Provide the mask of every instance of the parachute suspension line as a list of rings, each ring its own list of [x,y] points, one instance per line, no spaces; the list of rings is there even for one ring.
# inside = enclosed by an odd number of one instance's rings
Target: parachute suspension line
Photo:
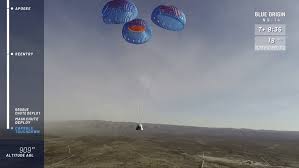
[[[142,121],[142,104],[140,103],[138,107],[138,117],[139,119],[138,120],[140,124]]]
[[[143,118],[144,108],[143,109],[144,106],[142,102],[139,107],[140,116],[139,123],[142,123]]]
[[[145,101],[148,100],[148,97],[151,97],[151,84],[152,86],[151,79],[148,84],[149,85],[144,86],[142,94],[141,99],[139,102],[138,107],[138,119],[139,123],[142,123],[145,111]]]

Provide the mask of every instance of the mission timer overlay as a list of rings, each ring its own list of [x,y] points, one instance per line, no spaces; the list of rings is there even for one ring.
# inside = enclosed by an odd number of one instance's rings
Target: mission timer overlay
[[[0,17],[1,24],[0,29],[0,46],[1,50],[0,65],[1,69],[0,78],[0,91],[1,95],[0,100],[0,168],[40,168],[44,167],[44,93],[44,17],[44,5],[43,0],[2,0],[0,3],[1,10]]]

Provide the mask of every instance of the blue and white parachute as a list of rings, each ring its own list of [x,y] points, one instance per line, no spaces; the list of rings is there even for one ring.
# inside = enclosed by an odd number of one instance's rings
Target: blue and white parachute
[[[178,9],[177,7],[173,6],[160,5],[153,10],[151,17],[152,21],[157,25],[162,28],[172,31],[180,31],[184,29],[186,22],[186,17],[182,10]]]
[[[128,42],[134,44],[143,44],[150,40],[152,36],[152,29],[150,25],[144,20],[140,19],[135,19],[131,21],[126,23],[123,27],[122,34],[124,39]]]
[[[128,0],[112,0],[105,4],[105,5],[102,10],[102,16],[104,23],[109,24],[123,24],[130,21],[135,19],[138,15],[138,10],[135,4],[132,2]]]

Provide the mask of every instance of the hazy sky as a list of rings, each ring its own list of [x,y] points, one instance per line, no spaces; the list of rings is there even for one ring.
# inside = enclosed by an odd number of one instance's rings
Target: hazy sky
[[[262,1],[214,0],[145,0],[134,0],[139,9],[139,17],[148,20],[153,26],[153,39],[144,45],[132,45],[125,42],[121,36],[122,25],[105,25],[102,21],[100,13],[103,6],[107,1],[93,0],[46,0],[45,7],[45,120],[87,120],[138,121],[138,105],[142,103],[144,111],[142,117],[142,122],[160,123],[182,125],[286,130],[299,130],[299,35],[298,31],[299,23],[299,1],[290,1]],[[255,9],[265,9],[281,9],[287,12],[287,21],[288,47],[286,53],[254,53],[254,26],[255,22],[254,13]],[[185,30],[181,32],[169,32],[158,27],[150,22],[150,14],[157,5],[166,3],[175,5],[183,9],[187,16],[187,24]]]

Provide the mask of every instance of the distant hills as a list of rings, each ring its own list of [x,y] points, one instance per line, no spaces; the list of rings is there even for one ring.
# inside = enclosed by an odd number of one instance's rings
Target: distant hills
[[[136,123],[124,122],[117,122],[94,120],[68,121],[46,122],[45,125],[45,134],[48,135],[71,136],[86,136],[90,135],[97,136],[149,136],[161,136],[174,135],[178,136],[199,137],[220,137],[248,139],[253,138],[257,140],[260,139],[260,140],[264,139],[266,140],[270,139],[283,140],[299,140],[299,132],[291,131],[282,131],[260,130],[241,129],[223,128],[192,127],[190,126],[178,126],[172,125],[154,124],[144,123],[143,125],[145,130],[142,132],[135,131]]]

